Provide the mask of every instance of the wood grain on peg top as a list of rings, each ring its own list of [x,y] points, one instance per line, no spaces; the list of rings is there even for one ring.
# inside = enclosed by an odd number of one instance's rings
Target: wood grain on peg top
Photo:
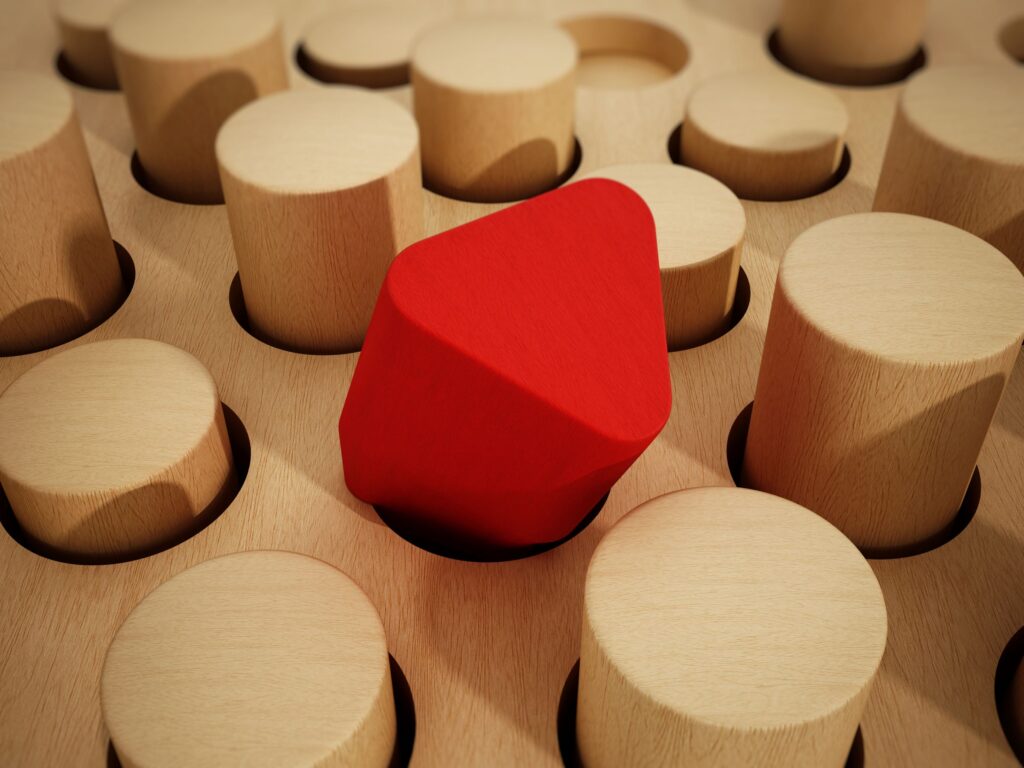
[[[978,235],[1002,251],[1024,272],[1024,69],[998,65],[929,68],[914,76],[905,88],[899,101],[874,202],[874,210],[912,213],[944,221]]]
[[[112,311],[125,290],[115,251],[70,91],[62,82],[48,75],[11,71],[0,73],[0,283],[0,354],[19,354],[57,345],[88,331]]]
[[[20,526],[34,539],[62,553],[98,558],[129,557],[186,535],[203,511],[223,502],[236,488],[236,480],[221,403],[211,374],[190,354],[162,342],[140,339],[117,339],[78,346],[51,356],[24,373],[0,395],[0,481]]]
[[[868,85],[890,82],[904,76],[912,67],[921,42],[930,0],[783,0],[778,27],[778,43],[782,57],[788,65],[809,76],[830,82],[852,85]]]
[[[977,237],[946,224],[905,214],[867,213],[834,218],[806,230],[788,248],[779,271],[745,452],[744,483],[794,500],[830,520],[862,548],[883,552],[916,546],[942,533],[956,517],[998,402],[1024,339],[1024,278],[1000,252]]]
[[[386,639],[378,613],[364,592],[346,575],[320,560],[288,552],[252,551],[211,559],[180,573],[151,592],[129,615],[110,644],[102,673],[101,696],[104,720],[121,763],[126,768],[257,766],[293,766],[305,768],[381,768],[389,764],[395,739],[396,724]]]
[[[340,352],[358,349],[363,340],[383,279],[396,253],[422,236],[423,209],[417,125],[408,111],[387,97],[355,87],[340,86],[279,93],[253,102],[233,115],[222,127],[216,147],[248,318],[258,333],[291,349],[318,352]]]
[[[761,200],[785,200],[812,195],[822,190],[836,171],[841,160],[848,120],[847,110],[842,101],[827,88],[781,71],[760,70],[724,74],[710,78],[695,89],[688,102],[681,135],[681,157],[685,164],[716,177],[742,198]]]
[[[385,89],[409,83],[409,64],[414,41],[423,31],[443,17],[437,9],[420,5],[401,7],[393,5],[381,5],[337,9],[311,23],[303,40],[304,63],[309,72],[322,81]]]
[[[792,502],[755,491],[733,488],[700,488],[667,494],[641,505],[615,525],[596,548],[586,575],[576,734],[583,763],[590,768],[629,766],[720,766],[841,767],[845,762],[886,645],[887,621],[882,592],[869,565],[849,540],[822,518]]]
[[[399,255],[388,273],[347,395],[339,426],[346,484],[356,497],[394,512],[393,518],[463,550],[514,548],[557,541],[573,531],[660,432],[672,408],[654,225],[643,199],[622,184],[599,178],[575,183],[418,242]]]
[[[116,16],[110,32],[119,80],[126,97],[140,161],[151,184],[163,195],[192,203],[213,203],[223,201],[213,144],[218,130],[226,118],[243,105],[259,97],[288,87],[280,23],[271,7],[258,0],[132,0]]]
[[[114,14],[129,0],[57,0],[54,10],[56,20],[61,39],[63,55],[74,76],[85,85],[101,88],[116,88],[118,84],[109,37],[109,30]]]
[[[527,198],[553,187],[570,166],[574,152],[574,89],[577,49],[571,37],[563,30],[545,21],[514,17],[471,17],[448,21],[431,28],[420,37],[413,50],[412,75],[414,110],[421,133],[424,178],[429,188],[450,197],[481,202],[498,202]]]
[[[710,176],[689,168],[661,163],[607,166],[586,176],[612,179],[628,186],[640,195],[651,210],[656,227],[668,348],[674,350],[694,346],[712,338],[727,325],[733,306],[746,220],[742,204],[727,187]]]

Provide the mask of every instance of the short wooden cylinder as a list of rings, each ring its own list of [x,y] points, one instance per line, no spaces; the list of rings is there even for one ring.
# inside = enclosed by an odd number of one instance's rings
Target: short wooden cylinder
[[[874,202],[875,211],[893,211],[916,214],[947,222],[973,233],[997,247],[1024,272],[1024,92],[1024,70],[1012,67],[974,65],[928,69],[915,76],[906,86],[899,101]]]
[[[48,76],[18,72],[0,72],[0,223],[0,354],[21,354],[60,344],[87,331],[110,313],[124,294],[122,277],[70,92],[60,81]]]
[[[237,485],[223,411],[213,379],[200,362],[182,350],[160,342],[140,339],[117,339],[78,346],[52,356],[28,370],[0,395],[0,481],[16,518],[27,535],[62,554],[105,559],[131,557],[187,535],[203,515],[218,512]]]
[[[829,519],[859,546],[875,553],[896,552],[931,541],[951,525],[962,503],[984,439],[1024,336],[1024,278],[1002,254],[979,238],[946,224],[910,215],[870,213],[837,217],[810,228],[793,242],[781,263],[746,445],[743,483],[796,501]]]
[[[605,167],[587,176],[611,179],[627,185],[640,195],[651,210],[655,223],[658,246],[667,339],[670,350],[692,347],[713,338],[727,327],[732,312],[746,221],[742,204],[727,187],[713,178],[696,170],[669,164],[635,164]]]
[[[352,86],[287,92],[261,99],[240,110],[225,123],[216,145],[248,319],[258,334],[291,349],[313,352],[347,352],[360,347],[387,270],[398,251],[422,237],[423,211],[417,126],[408,111],[388,98]]]
[[[409,83],[410,56],[415,40],[423,31],[440,18],[440,13],[435,9],[420,6],[404,7],[385,5],[369,5],[337,9],[315,20],[308,28],[302,46],[305,68],[319,80],[331,83],[358,85],[370,88],[390,88]]]
[[[450,197],[480,202],[512,201],[535,195],[554,187],[569,167],[574,153],[574,90],[577,49],[569,33],[545,21],[499,17],[456,19],[431,28],[419,40],[413,51],[412,70],[414,110],[421,134],[424,180],[430,189]]]
[[[920,47],[929,4],[927,0],[784,0],[781,7],[777,40],[783,60],[801,73],[829,82],[850,85],[869,85],[891,82],[905,76],[915,65],[914,59]]]
[[[118,76],[127,101],[139,159],[151,187],[163,196],[190,203],[215,203],[223,201],[214,148],[215,136],[225,120],[240,107],[264,95],[288,87],[280,25],[274,12],[261,2],[241,0],[134,0],[116,16],[110,33]]]
[[[742,488],[699,488],[667,494],[643,504],[617,523],[598,545],[586,575],[576,730],[582,763],[589,768],[635,765],[707,768],[745,765],[843,767],[885,648],[888,623],[882,593],[870,567],[849,540],[822,518],[790,501]]]
[[[93,87],[107,89],[117,88],[118,82],[109,37],[109,29],[113,16],[127,0],[58,0],[54,9],[55,17],[60,35],[65,64],[80,83]]]
[[[100,690],[103,716],[123,768],[216,767],[231,765],[292,766],[307,768],[382,768],[388,765],[394,749],[396,721],[386,639],[380,619],[368,597],[349,577],[322,561],[288,552],[256,551],[221,556],[183,571],[151,592],[128,616],[111,643],[103,668]]]
[[[848,122],[847,111],[842,101],[827,88],[783,72],[764,70],[724,74],[704,81],[693,93],[688,103],[681,133],[681,158],[685,164],[719,179],[740,197],[759,200],[786,200],[812,195],[826,188],[840,164]]]

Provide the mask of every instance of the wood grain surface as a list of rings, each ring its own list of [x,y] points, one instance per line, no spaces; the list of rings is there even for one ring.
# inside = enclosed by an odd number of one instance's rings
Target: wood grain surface
[[[113,236],[129,251],[138,271],[134,290],[117,314],[78,343],[102,338],[150,337],[176,345],[196,356],[211,372],[224,402],[239,415],[251,441],[252,459],[246,482],[228,510],[194,538],[159,555],[112,566],[76,566],[44,559],[3,534],[0,545],[0,762],[10,766],[85,766],[103,768],[109,739],[100,713],[100,675],[104,654],[117,628],[139,600],[176,572],[217,555],[248,549],[282,548],[320,557],[352,576],[381,613],[390,651],[406,673],[415,702],[417,727],[413,766],[560,766],[556,726],[559,696],[579,653],[584,572],[599,538],[627,511],[658,494],[699,485],[732,485],[726,454],[727,436],[738,414],[752,400],[777,267],[786,248],[799,233],[825,218],[870,210],[900,86],[866,89],[834,88],[852,117],[846,139],[853,162],[843,182],[819,196],[785,203],[744,202],[748,228],[741,262],[752,286],[749,309],[734,330],[709,344],[670,355],[674,405],[666,429],[613,490],[599,517],[573,541],[538,557],[507,563],[475,564],[446,559],[418,550],[385,527],[370,507],[355,500],[344,487],[335,428],[357,356],[305,356],[274,349],[249,336],[233,318],[227,295],[236,269],[225,207],[185,205],[154,197],[134,182],[129,165],[134,143],[123,94],[75,88],[75,98]],[[918,557],[870,561],[885,596],[890,625],[888,646],[861,724],[865,753],[872,767],[1016,765],[997,718],[993,689],[996,664],[1008,640],[1024,623],[1024,516],[1024,364],[1018,362],[979,458],[981,494],[975,518],[954,541]],[[777,22],[778,4],[727,0],[642,0],[634,2],[459,0],[463,9],[539,11],[562,19],[594,13],[622,13],[651,19],[685,39],[690,56],[681,72],[641,89],[577,88],[576,132],[582,151],[581,174],[615,162],[669,162],[668,145],[691,84],[718,73],[776,66],[764,42]],[[924,39],[930,65],[978,62],[1017,67],[998,42],[999,32],[1022,12],[1018,0],[933,0]],[[0,67],[53,72],[60,41],[46,4],[2,0]],[[425,229],[435,233],[495,209],[493,205],[456,203],[428,193]],[[310,21],[333,5],[322,0],[278,0],[289,56]],[[0,387],[53,352],[0,360]],[[292,86],[321,87],[291,64]],[[408,106],[411,93],[403,87],[388,94]]]

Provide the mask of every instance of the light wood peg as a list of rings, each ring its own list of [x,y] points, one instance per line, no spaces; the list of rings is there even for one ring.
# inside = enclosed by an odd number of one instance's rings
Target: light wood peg
[[[55,6],[55,16],[62,43],[62,52],[66,64],[80,83],[93,87],[108,89],[117,88],[118,84],[109,37],[109,28],[115,14],[128,0],[58,0]]]
[[[46,75],[4,71],[0,76],[0,213],[0,355],[20,354],[58,345],[89,330],[113,311],[125,290],[114,247],[95,182],[86,147],[70,92],[59,80]]]
[[[1024,69],[994,65],[965,66],[930,68],[913,77],[900,97],[875,198],[874,210],[917,214],[947,222],[975,234],[994,245],[1024,272]]]
[[[654,218],[658,247],[667,339],[669,350],[684,349],[708,341],[728,325],[734,301],[746,220],[742,204],[726,186],[709,176],[693,169],[664,163],[608,166],[586,176],[611,179],[627,185],[643,198]]]
[[[929,0],[784,0],[781,7],[777,41],[782,59],[790,66],[806,75],[832,83],[851,85],[870,85],[892,82],[904,76],[915,67],[928,9]]]
[[[780,71],[764,70],[731,73],[710,78],[695,89],[688,103],[681,133],[681,156],[683,163],[718,178],[741,198],[760,200],[787,200],[816,194],[827,186],[840,165],[848,122],[847,111],[842,101],[827,88]]]
[[[258,334],[294,350],[313,352],[348,352],[361,346],[382,283],[395,254],[422,236],[423,210],[417,125],[408,111],[390,99],[361,88],[340,86],[275,94],[244,107],[226,122],[218,137],[216,146],[248,319]]]
[[[997,405],[1024,339],[1024,278],[1000,252],[977,237],[946,224],[905,214],[869,213],[832,218],[805,231],[788,248],[779,271],[746,446],[743,483],[794,500],[830,520],[862,548],[877,553],[896,552],[921,546],[943,535],[956,518]]]
[[[116,16],[110,31],[118,77],[127,101],[140,163],[152,188],[165,197],[189,203],[217,203],[223,201],[214,149],[215,135],[224,121],[237,109],[259,97],[288,87],[280,23],[272,9],[258,0],[133,0]]]
[[[849,540],[822,518],[797,504],[763,493],[739,488],[699,488],[667,494],[641,505],[616,524],[596,548],[586,575],[576,729],[582,763],[589,768],[637,766],[840,768],[845,763],[886,645],[887,617],[882,593],[870,566]]]
[[[201,518],[217,513],[237,487],[227,429],[213,378],[200,362],[182,350],[160,342],[140,339],[117,339],[78,346],[49,357],[20,376],[0,395],[0,481],[18,523],[31,538],[62,554],[95,559],[128,558],[187,536]]]
[[[479,202],[503,202],[530,197],[554,187],[569,168],[574,154],[574,88],[578,49],[566,31],[544,21],[510,17],[481,17],[452,20],[429,29],[419,40],[413,51],[412,72],[414,111],[421,133],[424,179],[430,189],[450,197]]]
[[[408,84],[411,51],[417,36],[442,17],[437,10],[419,5],[404,7],[389,5],[377,5],[338,9],[314,21],[307,30],[302,47],[306,69],[317,78],[328,83],[349,84],[372,88],[388,88]]]
[[[321,560],[289,552],[251,551],[214,558],[181,572],[151,592],[128,616],[110,644],[103,668],[100,691],[103,715],[115,750],[124,768],[255,766],[293,766],[297,768],[384,768],[392,757],[396,733],[396,719],[386,639],[379,615],[365,593],[347,576]]]

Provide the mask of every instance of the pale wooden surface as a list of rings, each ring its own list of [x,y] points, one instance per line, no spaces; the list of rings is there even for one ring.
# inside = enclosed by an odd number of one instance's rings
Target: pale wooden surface
[[[387,270],[397,253],[423,235],[423,198],[417,125],[408,111],[382,95],[360,88],[340,87],[284,91],[245,105],[226,121],[217,137],[216,149],[248,320],[263,337],[292,349],[317,352],[342,352],[359,350]]]
[[[112,642],[103,667],[101,693],[104,716],[123,768],[250,766],[320,768],[385,768],[391,757],[397,730],[386,641],[380,618],[364,592],[351,579],[322,561],[292,553],[263,551],[234,554],[204,562],[175,576],[147,596],[129,615]]]
[[[343,487],[335,430],[355,356],[298,356],[259,344],[234,323],[226,298],[236,269],[225,208],[183,206],[155,198],[134,184],[128,167],[133,142],[122,95],[76,90],[76,98],[114,236],[130,250],[139,270],[134,291],[118,314],[88,338],[148,335],[184,347],[210,368],[225,403],[240,415],[253,445],[249,477],[233,504],[215,523],[183,545],[145,560],[103,567],[79,567],[47,561],[0,535],[0,762],[13,766],[104,766],[108,738],[99,710],[99,680],[103,654],[120,622],[142,597],[174,573],[210,557],[242,549],[287,548],[323,558],[351,575],[367,592],[382,616],[390,649],[407,675],[415,701],[417,729],[413,766],[559,766],[555,724],[559,694],[579,653],[584,568],[601,535],[626,511],[658,494],[695,485],[731,485],[725,452],[726,437],[737,414],[752,399],[778,260],[797,233],[830,216],[870,209],[899,88],[836,89],[852,116],[847,139],[853,159],[849,175],[836,188],[812,199],[783,203],[744,202],[748,223],[742,261],[753,288],[749,310],[737,328],[709,345],[671,355],[675,408],[665,431],[614,489],[595,523],[571,542],[537,558],[501,564],[473,564],[442,559],[415,549],[383,526],[370,508],[354,500]],[[862,722],[865,750],[873,767],[1017,765],[999,725],[992,688],[996,663],[1008,639],[1024,624],[1024,520],[1019,513],[1024,484],[1024,364],[1018,363],[979,460],[983,488],[976,518],[954,542],[920,557],[870,562],[885,593],[890,625],[888,647]],[[774,66],[763,44],[777,17],[777,5],[733,1],[522,2],[515,6],[563,16],[595,7],[645,13],[687,39],[692,60],[678,75],[642,90],[579,89],[576,130],[583,150],[581,173],[615,162],[667,162],[668,136],[679,123],[688,86],[715,73]],[[997,42],[998,31],[1021,12],[1018,0],[934,1],[925,39],[931,64],[986,62],[1015,67]],[[0,65],[51,71],[58,38],[44,5],[3,0]],[[452,204],[427,194],[426,227],[432,232],[479,215],[495,206]],[[280,0],[289,46],[328,4],[322,0]],[[5,385],[47,353],[0,362],[0,384]],[[462,0],[460,8],[510,8],[512,1]],[[409,89],[398,89],[393,97],[409,104]],[[292,83],[310,85],[293,67]]]
[[[929,10],[930,0],[783,0],[778,29],[778,44],[788,63],[807,75],[837,83],[869,85],[890,82],[903,75],[919,47]]]
[[[1004,255],[978,237],[941,222],[905,214],[863,213],[834,218],[805,231],[788,247],[780,267],[747,442],[743,478],[750,486],[789,498],[823,515],[868,551],[897,551],[924,543],[951,525],[960,507],[996,407],[1024,339],[1024,278]]]
[[[417,41],[412,52],[412,79],[414,111],[421,133],[424,180],[431,189],[455,198],[484,202],[502,202],[525,198],[551,189],[570,166],[574,147],[573,93],[577,50],[569,34],[546,20],[506,16],[451,19],[429,28]]]
[[[54,16],[60,32],[62,50],[72,71],[80,81],[90,86],[104,88],[113,88],[117,86],[117,77],[109,37],[109,29],[114,15],[127,0],[57,0],[54,9]]]
[[[900,99],[874,203],[874,210],[903,212],[936,218],[978,235],[1003,251],[1024,273],[1024,68],[989,66],[962,66],[928,69],[914,76]]]
[[[335,11],[313,20],[301,42],[310,72],[323,81],[381,88],[400,86],[409,83],[409,64],[413,44],[422,33],[445,18],[443,11],[428,5],[404,7],[382,3]]]
[[[847,538],[816,514],[789,501],[748,489],[698,488],[660,496],[631,512],[600,541],[586,574],[577,730],[582,761],[589,768],[628,766],[804,766],[811,768],[844,766],[886,644],[886,613],[882,592],[866,560]]]
[[[66,341],[88,330],[109,314],[124,294],[122,277],[94,179],[71,91],[56,79],[32,72],[1,72],[0,77],[0,211],[0,354],[13,354],[39,350]]]
[[[106,557],[131,555],[184,536],[209,506],[238,487],[221,404],[213,378],[198,360],[174,346],[146,339],[115,339],[69,348],[25,372],[0,395],[0,481],[16,518],[29,535],[67,554]]]
[[[732,311],[746,220],[741,203],[727,187],[713,178],[693,169],[661,163],[608,166],[588,175],[616,180],[632,188],[645,200],[654,218],[657,236],[667,339],[669,350],[683,349],[712,339],[726,327]]]
[[[280,23],[274,7],[260,0],[137,0],[123,7],[115,16],[110,32],[118,78],[126,97],[139,159],[154,189],[171,198],[194,203],[215,203],[223,201],[214,146],[217,130],[234,111],[254,99],[287,87]]]
[[[726,184],[740,197],[761,200],[784,200],[812,195],[824,188],[840,163],[848,120],[847,110],[842,100],[824,86],[809,82],[785,71],[756,70],[728,74],[706,80],[697,87],[686,104],[681,135],[680,155],[684,163],[713,176]]]

